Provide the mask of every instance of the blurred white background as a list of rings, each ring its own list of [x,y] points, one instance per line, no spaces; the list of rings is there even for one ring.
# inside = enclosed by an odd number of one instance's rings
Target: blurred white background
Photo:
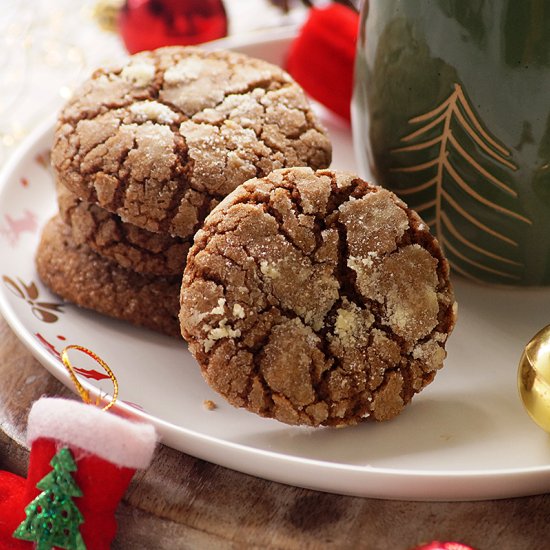
[[[84,79],[97,67],[115,62],[127,55],[119,34],[101,29],[94,14],[100,0],[0,0],[0,168],[15,148],[33,128],[56,113],[78,83]],[[287,14],[267,0],[224,0],[229,23],[229,34],[234,35],[271,27],[299,24],[305,16],[306,8],[297,0],[288,2],[291,8]]]

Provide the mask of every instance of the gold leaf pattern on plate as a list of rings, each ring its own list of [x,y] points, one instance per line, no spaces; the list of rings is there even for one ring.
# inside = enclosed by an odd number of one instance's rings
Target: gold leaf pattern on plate
[[[29,284],[25,284],[19,277],[17,282],[7,275],[3,275],[2,279],[7,288],[17,297],[26,301],[30,306],[34,316],[41,321],[48,323],[55,323],[59,318],[57,313],[63,313],[62,308],[64,304],[60,303],[37,301],[39,297],[39,290],[36,284],[32,280]]]

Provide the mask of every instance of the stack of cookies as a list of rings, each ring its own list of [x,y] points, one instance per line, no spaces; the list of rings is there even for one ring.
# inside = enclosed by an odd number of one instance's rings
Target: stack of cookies
[[[196,48],[173,47],[134,55],[123,67],[96,71],[61,112],[55,134],[52,155],[60,213],[46,225],[36,257],[40,278],[56,293],[77,305],[175,336],[181,333],[178,319],[180,286],[187,255],[194,236],[211,210],[236,187],[252,178],[265,176],[275,169],[294,166],[327,167],[332,157],[329,139],[313,113],[301,88],[281,69],[263,61],[232,52],[205,52]]]
[[[447,264],[439,245],[420,218],[393,194],[349,174],[324,169],[330,164],[331,145],[299,86],[280,69],[262,61],[227,52],[207,53],[195,48],[169,48],[134,55],[124,67],[96,72],[61,113],[52,150],[60,212],[45,228],[36,259],[42,281],[70,302],[187,340],[208,384],[234,405],[289,424],[344,426],[370,419],[387,420],[399,414],[415,395],[431,382],[443,364],[446,340],[456,321],[456,307]]]

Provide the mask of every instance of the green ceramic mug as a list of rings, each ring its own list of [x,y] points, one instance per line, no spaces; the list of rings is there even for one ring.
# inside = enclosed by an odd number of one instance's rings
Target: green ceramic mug
[[[368,166],[378,183],[391,189],[420,214],[439,239],[454,271],[480,281],[502,284],[533,285],[550,285],[550,0],[367,0],[363,5],[356,63],[354,99],[352,107],[354,138],[360,166],[364,173]]]

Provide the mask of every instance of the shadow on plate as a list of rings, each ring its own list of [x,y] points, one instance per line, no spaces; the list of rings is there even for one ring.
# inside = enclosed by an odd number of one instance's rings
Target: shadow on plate
[[[481,438],[488,437],[495,427],[483,412],[482,407],[475,407],[464,399],[454,398],[439,399],[428,397],[413,404],[394,420],[382,423],[367,423],[343,429],[325,428],[316,429],[290,427],[264,433],[249,433],[235,442],[242,444],[304,458],[360,466],[393,467],[406,456],[408,461],[416,455],[417,460],[434,453],[454,453],[459,447],[462,452]]]

